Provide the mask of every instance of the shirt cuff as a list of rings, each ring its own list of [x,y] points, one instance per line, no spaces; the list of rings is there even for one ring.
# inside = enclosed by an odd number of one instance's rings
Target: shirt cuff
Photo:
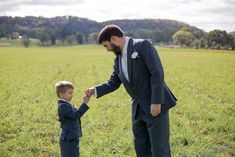
[[[97,99],[97,91],[96,87],[93,87],[95,91],[94,94],[94,95]]]

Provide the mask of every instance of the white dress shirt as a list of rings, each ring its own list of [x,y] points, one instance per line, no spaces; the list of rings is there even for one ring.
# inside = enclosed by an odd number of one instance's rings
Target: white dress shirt
[[[127,51],[129,39],[129,37],[125,37],[126,41],[125,42],[121,56],[122,70],[124,77],[129,81],[128,71],[127,64]]]

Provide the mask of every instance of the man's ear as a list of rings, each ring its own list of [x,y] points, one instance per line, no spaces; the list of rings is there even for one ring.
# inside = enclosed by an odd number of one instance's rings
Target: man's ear
[[[111,36],[110,41],[110,42],[114,43],[112,42],[115,42],[115,36]]]

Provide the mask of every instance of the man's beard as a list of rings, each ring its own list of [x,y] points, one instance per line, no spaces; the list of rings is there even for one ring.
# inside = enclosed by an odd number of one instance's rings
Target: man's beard
[[[112,51],[116,56],[121,55],[121,48],[118,46],[112,43],[111,42],[111,47]]]

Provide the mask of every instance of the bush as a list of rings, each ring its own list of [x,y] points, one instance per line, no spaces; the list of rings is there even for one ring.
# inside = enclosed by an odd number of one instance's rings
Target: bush
[[[22,36],[24,37],[21,39],[21,41],[24,46],[24,47],[28,48],[31,42],[30,38],[26,36]]]

